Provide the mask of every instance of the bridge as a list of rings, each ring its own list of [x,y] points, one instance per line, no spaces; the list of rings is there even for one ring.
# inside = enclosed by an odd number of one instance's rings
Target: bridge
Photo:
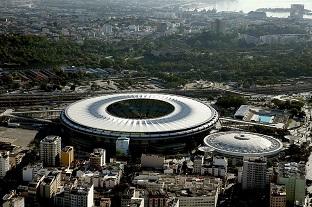
[[[52,110],[32,111],[19,111],[17,112],[12,109],[8,109],[6,110],[0,114],[0,122],[17,123],[25,123],[42,124],[46,124],[53,123],[53,120],[59,119],[58,118],[62,110],[60,109]]]
[[[135,92],[156,93],[166,93],[179,95],[192,96],[196,95],[196,96],[200,95],[204,96],[208,94],[223,93],[227,93],[239,95],[244,96],[251,96],[256,94],[248,92],[242,92],[213,86],[209,88],[197,89],[166,89],[144,90],[124,90],[120,91],[116,90],[110,90],[95,92],[71,93],[48,93],[44,92],[33,94],[6,94],[0,96],[0,107],[30,106],[37,105],[51,105],[56,104],[69,103],[85,98],[102,95],[116,93],[131,93]]]
[[[15,117],[24,117],[40,119],[51,120],[57,119],[59,117],[62,110],[63,109],[54,109],[52,110],[33,111],[17,111],[19,112],[12,111],[10,114],[10,116]]]
[[[219,120],[221,123],[221,124],[226,126],[227,125],[242,125],[247,126],[245,125],[250,126],[258,126],[267,128],[278,129],[284,129],[284,128],[274,124],[265,124],[256,122],[252,122],[235,119],[229,118],[219,118]]]

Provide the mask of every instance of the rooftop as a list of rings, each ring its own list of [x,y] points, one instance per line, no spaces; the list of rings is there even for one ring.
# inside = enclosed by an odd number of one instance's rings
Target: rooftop
[[[305,163],[303,162],[295,163],[297,162],[291,162],[289,163],[280,163],[278,167],[278,171],[280,176],[286,177],[299,176],[304,176],[305,174]]]
[[[1,152],[0,150],[0,158],[8,158],[9,157],[9,153],[10,152],[6,151]]]
[[[205,145],[210,148],[219,153],[220,153],[232,156],[263,156],[269,156],[274,155],[278,153],[282,150],[283,146],[281,141],[272,137],[260,134],[238,131],[231,131],[227,132],[223,132],[212,134],[207,136],[204,140]]]
[[[116,136],[128,136],[128,134],[141,132],[145,133],[172,132],[197,128],[207,128],[214,125],[218,118],[217,112],[210,106],[187,97],[165,94],[143,93],[130,93],[128,94],[119,94],[109,95],[86,99],[77,102],[67,107],[62,116],[62,121],[71,126],[83,130],[88,130],[84,128],[94,129],[94,133],[101,133],[116,132]],[[154,107],[155,103],[157,105],[164,105],[161,107]],[[116,104],[118,104],[119,112],[116,108]],[[168,106],[170,110],[164,110]],[[119,114],[121,110],[123,114]]]
[[[276,196],[286,196],[286,189],[285,185],[279,185],[272,183],[271,184],[271,195]]]
[[[73,150],[73,146],[66,146],[61,150],[64,152],[68,152],[72,150]]]
[[[51,143],[57,141],[61,139],[61,137],[53,135],[48,135],[50,136],[46,136],[43,140],[42,138],[41,143]]]
[[[71,194],[75,194],[86,195],[89,193],[90,189],[92,186],[86,185],[78,185],[80,186],[76,186],[71,189]]]

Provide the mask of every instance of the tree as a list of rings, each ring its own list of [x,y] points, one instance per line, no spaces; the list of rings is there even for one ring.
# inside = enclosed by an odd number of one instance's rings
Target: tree
[[[76,85],[74,83],[72,86],[71,84],[70,90],[75,91],[76,87]]]
[[[113,66],[113,61],[107,58],[103,58],[105,59],[101,59],[100,62],[100,67],[104,68],[108,68]]]
[[[216,103],[217,106],[224,108],[230,108],[232,107],[237,108],[247,103],[246,99],[243,97],[241,96],[232,95],[228,96],[223,96],[219,98],[218,99]]]

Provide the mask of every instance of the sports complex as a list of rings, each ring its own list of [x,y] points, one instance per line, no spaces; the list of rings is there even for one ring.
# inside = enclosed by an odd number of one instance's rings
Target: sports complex
[[[179,96],[168,94],[146,93],[121,93],[90,98],[81,100],[70,105],[66,109],[62,111],[60,119],[65,130],[73,145],[84,150],[90,150],[96,147],[103,147],[114,153],[116,140],[121,137],[126,137],[130,139],[130,151],[134,152],[165,153],[163,152],[175,153],[191,149],[203,139],[215,125],[218,120],[218,114],[216,110],[209,105],[187,97]]]

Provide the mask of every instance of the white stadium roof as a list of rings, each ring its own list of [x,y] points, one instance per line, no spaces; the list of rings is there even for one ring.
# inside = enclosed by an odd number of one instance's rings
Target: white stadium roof
[[[125,94],[115,94],[86,99],[76,102],[67,107],[61,117],[62,122],[78,130],[100,134],[119,134],[125,136],[133,134],[158,133],[176,133],[182,134],[191,132],[192,131],[201,131],[214,125],[218,119],[218,112],[210,106],[186,97],[166,94],[144,93],[129,93]],[[134,99],[148,99],[162,101],[167,103],[173,106],[173,110],[169,113],[157,118],[143,119],[124,118],[115,116],[107,111],[107,107],[115,103],[127,100],[132,100]],[[188,129],[190,132],[186,132]]]
[[[248,132],[234,131],[227,132],[222,132],[209,135],[203,140],[206,146],[211,148],[215,151],[226,155],[235,156],[270,156],[274,155],[278,153],[282,150],[283,146],[281,141],[272,137],[260,134],[252,133]]]

